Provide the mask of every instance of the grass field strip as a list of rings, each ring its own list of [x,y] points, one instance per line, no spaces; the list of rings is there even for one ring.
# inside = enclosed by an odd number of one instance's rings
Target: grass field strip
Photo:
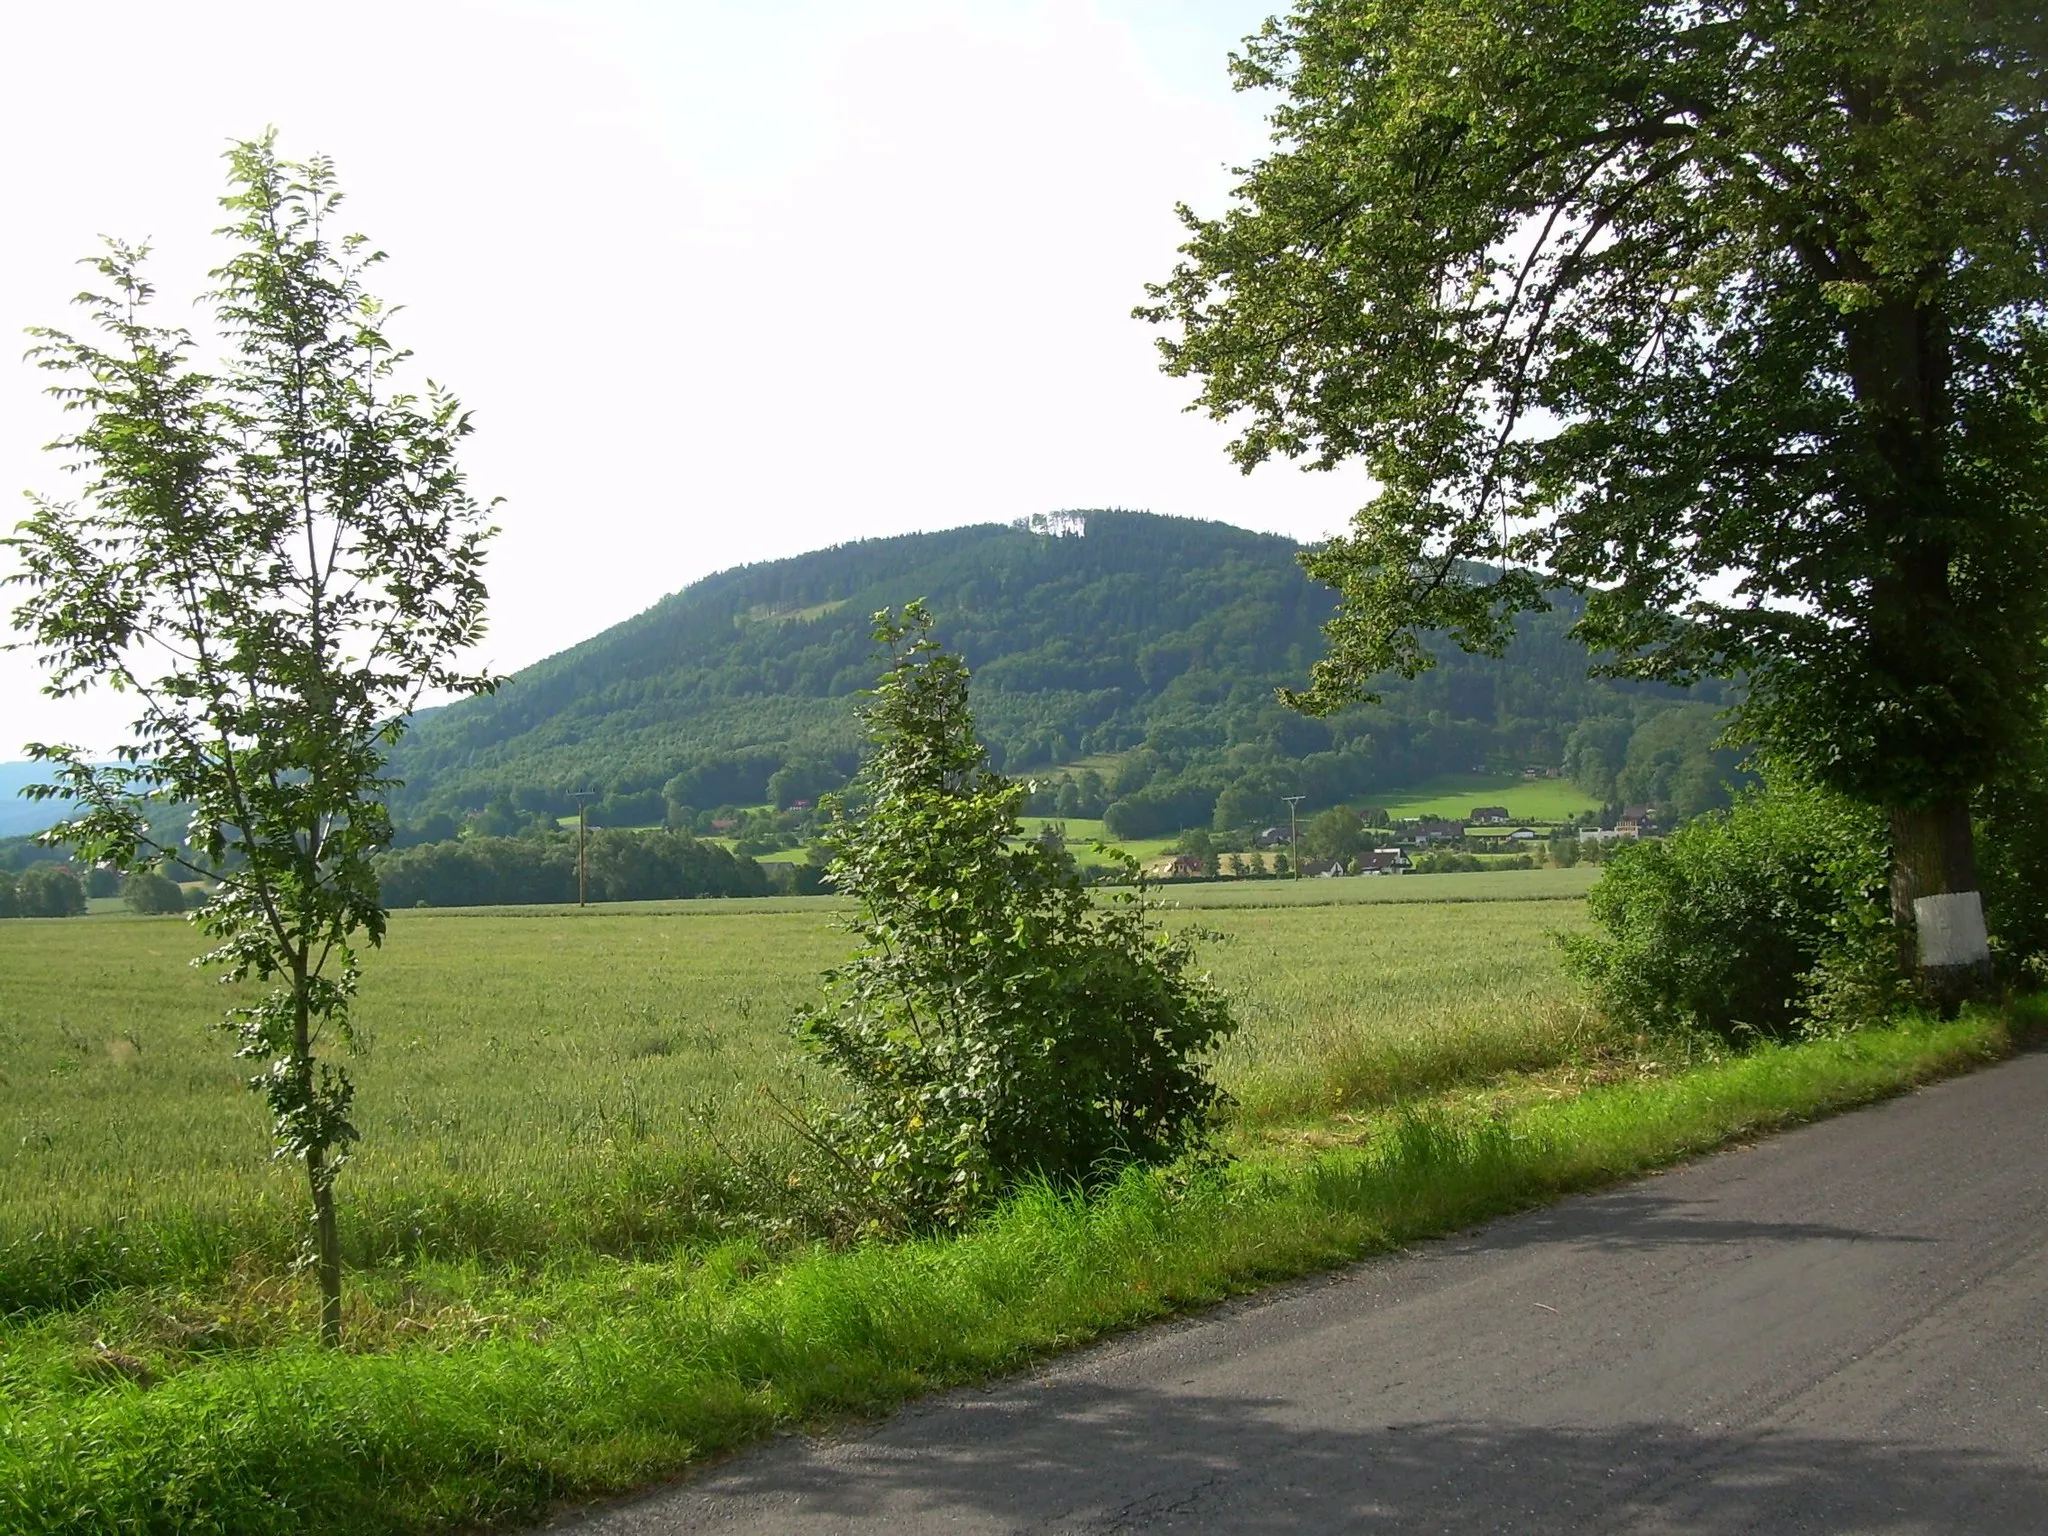
[[[818,973],[847,949],[830,904],[811,901],[396,913],[385,949],[369,957],[358,1014],[365,1050],[353,1063],[364,1143],[339,1188],[354,1263],[410,1257],[537,1260],[567,1245],[630,1254],[720,1234],[732,1159],[784,1160],[790,1151],[760,1095],[817,1089],[785,1033],[791,1013],[814,997]],[[177,919],[107,919],[0,926],[0,1264],[0,1308],[48,1302],[52,1287],[221,1273],[235,1262],[287,1266],[300,1238],[298,1181],[271,1161],[262,1109],[216,1024],[225,989],[188,964],[196,935]],[[1251,1117],[1324,1112],[1400,1090],[1559,1059],[1586,1028],[1557,969],[1549,934],[1579,921],[1576,902],[1500,900],[1477,925],[1455,904],[1288,906],[1286,888],[1267,900],[1167,914],[1213,934],[1204,956],[1247,1024],[1218,1066]],[[1438,879],[1551,895],[1551,872]],[[1419,877],[1322,884],[1390,887]]]
[[[960,1240],[840,1249],[805,1238],[799,1189],[779,1230],[774,1204],[798,1173],[759,1107],[762,1086],[805,1087],[782,1026],[844,944],[827,904],[703,903],[677,909],[402,915],[364,990],[366,1155],[343,1179],[353,1248],[348,1352],[313,1348],[310,1286],[291,1269],[299,1227],[295,1182],[269,1165],[260,1115],[212,1023],[223,991],[185,966],[193,935],[176,922],[110,919],[0,925],[0,1314],[0,1529],[11,1531],[429,1531],[527,1519],[557,1500],[631,1487],[781,1424],[869,1410],[1180,1308],[1431,1234],[1966,1066],[2010,1048],[2008,1023],[1990,1014],[1687,1064],[1605,1036],[1558,974],[1551,934],[1581,920],[1579,906],[1536,878],[1523,901],[1238,906],[1169,914],[1207,932],[1206,958],[1247,1019],[1218,1066],[1237,1099],[1222,1165],[1129,1178],[1095,1204],[1030,1193]]]

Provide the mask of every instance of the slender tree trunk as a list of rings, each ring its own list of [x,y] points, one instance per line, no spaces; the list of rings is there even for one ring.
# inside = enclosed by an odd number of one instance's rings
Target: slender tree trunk
[[[321,1340],[324,1347],[339,1347],[342,1331],[340,1246],[332,1190],[334,1170],[327,1165],[325,1146],[316,1141],[303,1153],[313,1204],[315,1235],[315,1269],[321,1293]],[[311,1105],[315,1089],[310,1030],[309,975],[303,954],[294,962],[294,1069],[298,1076],[301,1105]]]
[[[1902,936],[1902,966],[1916,975],[1929,995],[1946,1010],[1984,991],[1990,982],[1990,958],[1986,947],[1969,806],[1961,801],[1947,801],[1923,808],[1891,809],[1892,859],[1890,886],[1892,914]]]
[[[310,1148],[305,1159],[311,1185],[314,1211],[316,1244],[316,1272],[321,1294],[321,1340],[324,1347],[333,1348],[340,1346],[342,1336],[341,1261],[337,1223],[332,1191],[333,1173],[326,1167],[322,1151]]]

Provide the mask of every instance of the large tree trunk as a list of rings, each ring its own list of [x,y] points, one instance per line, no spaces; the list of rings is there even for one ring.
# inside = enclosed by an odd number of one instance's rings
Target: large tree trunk
[[[1989,987],[1991,968],[1977,878],[1970,811],[1966,802],[1950,801],[1923,808],[1894,808],[1890,814],[1892,839],[1891,894],[1892,915],[1902,935],[1902,962],[1908,971],[1916,974],[1928,995],[1946,1011]]]

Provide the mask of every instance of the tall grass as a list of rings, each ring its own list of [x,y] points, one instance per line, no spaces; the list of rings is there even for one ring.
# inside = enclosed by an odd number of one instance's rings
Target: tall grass
[[[220,1358],[147,1386],[88,1356],[45,1355],[37,1372],[13,1371],[0,1414],[0,1527],[21,1531],[420,1531],[533,1517],[552,1499],[628,1487],[780,1424],[831,1412],[874,1410],[933,1385],[975,1377],[1115,1328],[1582,1188],[1766,1127],[1866,1099],[1997,1053],[2010,1042],[1998,1018],[1977,1017],[1766,1050],[1675,1078],[1612,1087],[1485,1117],[1392,1111],[1356,1143],[1307,1159],[1268,1158],[1189,1176],[1133,1174],[1092,1204],[1028,1191],[960,1240],[810,1252],[763,1273],[759,1250],[740,1243],[681,1258],[537,1277],[485,1335],[455,1348],[438,1341],[349,1356],[295,1347]]]
[[[785,1023],[847,944],[828,902],[396,913],[385,949],[369,956],[359,1012],[366,1050],[353,1063],[364,1142],[338,1185],[347,1262],[358,1268],[399,1261],[540,1263],[579,1250],[634,1257],[749,1232],[776,1240],[818,1228],[791,1146],[762,1094],[830,1093],[793,1054]],[[287,1271],[303,1237],[299,1181],[270,1159],[262,1113],[215,1022],[230,996],[187,964],[195,935],[175,919],[112,918],[0,926],[0,1311],[75,1303],[110,1285],[203,1280],[238,1266]],[[1494,901],[1478,923],[1467,906],[1423,903],[1293,907],[1266,895],[1275,883],[1238,894],[1240,905],[1171,914],[1214,934],[1204,954],[1247,1023],[1217,1065],[1247,1124],[1320,1113],[1562,1059],[1586,1044],[1588,1025],[1559,975],[1548,934],[1580,919],[1576,901]]]

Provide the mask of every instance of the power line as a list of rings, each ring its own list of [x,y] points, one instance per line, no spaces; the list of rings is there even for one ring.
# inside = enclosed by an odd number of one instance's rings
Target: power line
[[[1293,879],[1300,880],[1301,870],[1298,846],[1298,805],[1307,797],[1300,795],[1280,797],[1290,806],[1290,856],[1293,866]]]

